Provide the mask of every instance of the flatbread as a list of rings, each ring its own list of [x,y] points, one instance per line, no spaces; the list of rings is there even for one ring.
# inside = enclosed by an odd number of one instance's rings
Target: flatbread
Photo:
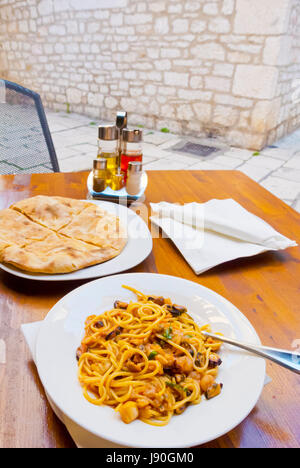
[[[87,202],[60,197],[37,196],[16,203],[8,209],[0,211],[0,262],[11,264],[22,270],[33,272],[51,274],[66,273],[78,270],[88,266],[104,262],[120,254],[127,242],[127,234],[118,217],[110,214],[96,205]]]
[[[67,273],[81,269],[85,267],[101,263],[114,257],[120,253],[113,249],[101,249],[77,240],[65,238],[54,233],[50,233],[48,237],[42,241],[35,241],[24,247],[13,245],[6,248],[3,253],[3,262],[11,264],[20,269],[32,272],[54,274]]]
[[[8,245],[15,244],[21,246],[25,245],[33,240],[43,240],[48,236],[49,232],[47,229],[33,222],[18,212],[10,209],[0,210],[0,234],[1,244],[7,243]]]
[[[1,239],[0,237],[0,261],[2,261],[2,253],[4,252],[4,248],[5,249],[11,245],[13,244],[9,242],[4,239]]]
[[[94,204],[90,204],[90,206],[82,211],[78,216],[74,217],[72,221],[65,227],[60,230],[59,233],[71,238],[72,238],[86,242],[102,248],[112,248],[119,250],[122,245],[124,246],[126,242],[126,231],[120,223],[119,218],[105,211],[100,207]]]
[[[33,221],[52,230],[57,231],[66,225],[78,214],[90,204],[88,202],[62,197],[51,197],[40,195],[35,197],[26,199],[13,204],[10,208],[23,214]]]

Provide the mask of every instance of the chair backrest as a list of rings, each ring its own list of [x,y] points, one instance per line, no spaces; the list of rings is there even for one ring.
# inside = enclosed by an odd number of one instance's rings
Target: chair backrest
[[[34,173],[51,172],[59,172],[59,167],[53,143],[41,99],[38,94],[17,84],[4,80],[0,80],[0,174]]]

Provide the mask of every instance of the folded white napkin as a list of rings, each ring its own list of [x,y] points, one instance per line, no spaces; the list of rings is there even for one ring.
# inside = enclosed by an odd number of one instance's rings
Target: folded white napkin
[[[213,199],[206,203],[191,203],[184,205],[171,204],[166,202],[156,203],[151,203],[151,221],[162,229],[165,234],[174,242],[196,274],[199,274],[215,266],[237,258],[252,256],[270,250],[279,250],[298,245],[295,242],[285,237],[276,231],[268,224],[260,218],[249,212],[232,199],[219,200]]]
[[[84,429],[69,418],[63,413],[58,409],[46,392],[46,395],[51,407],[56,415],[66,427],[72,438],[78,448],[120,448],[120,446],[96,436],[88,431]],[[21,325],[21,329],[31,352],[32,357],[35,363],[36,356],[35,358],[36,339],[42,322],[37,322],[26,324]]]

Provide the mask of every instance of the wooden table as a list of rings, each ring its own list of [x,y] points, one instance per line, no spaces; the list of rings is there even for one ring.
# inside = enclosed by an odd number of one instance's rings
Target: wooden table
[[[0,270],[0,339],[6,343],[6,363],[0,363],[0,447],[74,447],[73,443],[65,428],[56,417],[49,406],[41,383],[20,329],[21,324],[43,319],[52,306],[64,295],[82,283],[72,282],[49,284],[19,279]],[[244,313],[256,329],[265,345],[292,349],[292,344],[300,346],[300,249],[296,247],[275,253],[269,252],[255,257],[236,260],[217,267],[199,276],[195,275],[169,239],[154,239],[153,252],[143,263],[130,271],[141,272],[156,272],[186,278],[210,288],[228,299]],[[188,203],[194,201],[205,202],[213,198],[233,198],[250,211],[264,219],[283,234],[300,243],[300,215],[291,208],[240,172],[232,171],[150,171],[145,203],[162,201]],[[206,447],[300,447],[300,377],[272,363],[268,363],[267,372],[272,380],[264,389],[258,404],[244,422],[224,436],[206,445]],[[86,172],[67,174],[0,176],[0,209],[5,208],[17,200],[40,194],[66,196],[81,199],[86,197]]]

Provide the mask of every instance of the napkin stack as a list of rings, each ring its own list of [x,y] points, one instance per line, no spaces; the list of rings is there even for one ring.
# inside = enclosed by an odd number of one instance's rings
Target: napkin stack
[[[150,219],[157,226],[172,240],[196,274],[200,274],[219,264],[242,257],[247,257],[271,250],[279,250],[298,245],[295,242],[285,237],[276,231],[267,223],[245,209],[233,199],[218,200],[214,199],[206,203],[190,203],[182,206],[165,202],[157,203],[151,203],[152,215]]]

